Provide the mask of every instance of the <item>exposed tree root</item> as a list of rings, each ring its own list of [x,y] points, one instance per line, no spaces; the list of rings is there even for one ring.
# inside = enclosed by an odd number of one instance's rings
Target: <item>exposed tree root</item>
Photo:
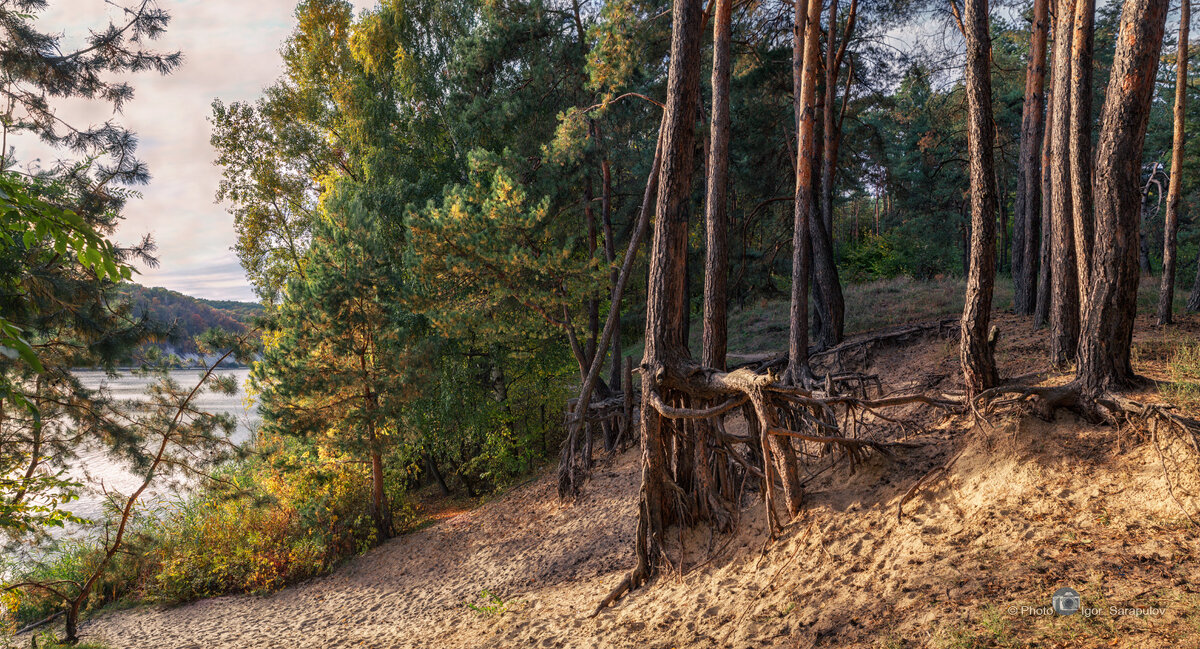
[[[1162,453],[1160,440],[1163,435],[1169,435],[1195,451],[1191,469],[1200,474],[1200,420],[1178,414],[1172,405],[1138,402],[1111,390],[1091,395],[1079,381],[1059,386],[1033,386],[1018,384],[1003,385],[981,393],[972,400],[973,411],[981,418],[1002,409],[1029,406],[1036,415],[1046,420],[1052,420],[1056,410],[1068,410],[1091,422],[1113,425],[1119,428],[1130,428],[1148,434],[1158,454],[1170,496],[1190,523],[1197,526],[1197,520],[1178,498]]]
[[[705,482],[689,480],[697,466],[685,465],[673,450],[690,443],[713,453],[698,463],[702,466],[730,465],[745,478],[751,476],[758,478],[771,536],[776,537],[786,522],[798,513],[803,496],[803,484],[799,478],[802,458],[837,455],[825,468],[844,459],[854,468],[875,452],[893,458],[896,450],[914,445],[901,442],[880,442],[864,436],[869,420],[897,421],[885,411],[916,404],[951,413],[966,413],[965,400],[941,395],[914,394],[884,397],[877,378],[842,375],[853,379],[854,387],[846,394],[828,391],[839,384],[830,376],[822,380],[827,390],[788,385],[771,372],[761,373],[745,367],[725,373],[686,361],[674,366],[643,367],[643,426],[643,485],[639,497],[639,518],[633,569],[601,600],[594,615],[653,578],[659,565],[670,565],[661,542],[662,531],[669,524],[684,526],[702,519],[719,526],[729,524],[728,515],[697,515],[685,503],[704,500]],[[733,435],[725,430],[722,417],[739,410],[746,419],[748,435]],[[868,398],[868,386],[874,384],[880,396]],[[615,411],[615,406],[605,406],[601,414]],[[740,496],[729,509],[737,512]]]

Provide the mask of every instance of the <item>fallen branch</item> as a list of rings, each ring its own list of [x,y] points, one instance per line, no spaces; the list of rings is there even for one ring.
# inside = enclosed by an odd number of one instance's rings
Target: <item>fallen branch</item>
[[[14,634],[15,637],[32,631],[48,624],[65,614],[65,610],[60,610],[39,621],[27,625],[17,630]]]

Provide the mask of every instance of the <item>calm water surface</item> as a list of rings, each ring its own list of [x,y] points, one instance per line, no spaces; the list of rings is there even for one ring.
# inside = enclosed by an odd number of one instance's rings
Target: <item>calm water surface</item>
[[[141,478],[131,473],[128,466],[116,461],[101,450],[82,452],[72,477],[82,480],[87,487],[78,500],[69,504],[68,509],[82,517],[97,520],[102,512],[103,492],[104,487],[127,495],[141,484]],[[219,370],[218,375],[233,375],[238,379],[238,391],[234,396],[205,391],[194,399],[197,409],[216,414],[231,414],[237,421],[237,427],[232,440],[239,443],[250,439],[260,420],[256,405],[245,393],[245,384],[250,369]],[[116,400],[146,400],[146,388],[156,381],[155,377],[134,375],[124,372],[117,378],[110,378],[103,371],[79,370],[73,372],[85,386],[91,388],[106,387]],[[175,499],[181,495],[180,489],[161,484],[156,490],[152,482],[152,487],[142,498],[149,505]],[[199,369],[171,370],[170,376],[182,386],[195,385],[201,375]]]

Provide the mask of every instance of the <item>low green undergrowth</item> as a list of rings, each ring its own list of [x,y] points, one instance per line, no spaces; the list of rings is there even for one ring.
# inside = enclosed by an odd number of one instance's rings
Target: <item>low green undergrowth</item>
[[[1200,341],[1181,337],[1175,342],[1167,361],[1168,380],[1163,389],[1175,402],[1187,406],[1194,406],[1200,404]]]

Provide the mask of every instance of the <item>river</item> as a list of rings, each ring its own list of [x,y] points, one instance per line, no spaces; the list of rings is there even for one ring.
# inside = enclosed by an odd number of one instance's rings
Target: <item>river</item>
[[[103,488],[113,489],[127,495],[141,483],[141,478],[131,473],[128,466],[115,460],[102,450],[83,451],[70,474],[85,483],[85,488],[80,498],[66,506],[70,511],[84,518],[99,520],[102,514]],[[216,414],[230,414],[237,420],[237,427],[232,439],[238,443],[250,440],[261,419],[252,399],[247,399],[245,384],[249,374],[249,368],[220,370],[217,375],[234,375],[238,383],[238,392],[232,396],[208,391],[200,393],[194,400],[197,409]],[[151,376],[141,376],[123,372],[115,379],[98,370],[77,370],[72,373],[88,388],[106,387],[114,398],[121,400],[144,400],[147,388],[158,378]],[[171,500],[181,495],[180,490],[163,485],[147,491],[143,499],[148,504]],[[196,369],[171,370],[170,376],[182,386],[194,385],[199,379],[200,371]]]

